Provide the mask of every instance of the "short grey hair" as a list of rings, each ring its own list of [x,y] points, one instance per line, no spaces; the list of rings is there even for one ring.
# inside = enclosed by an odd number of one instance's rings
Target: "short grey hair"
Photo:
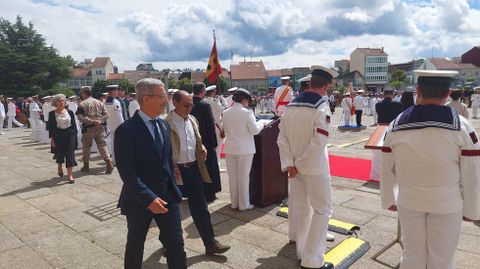
[[[55,95],[54,95],[52,100],[51,102],[54,107],[58,106],[57,105],[57,102],[61,100],[64,100],[65,101],[65,105],[67,100],[65,95],[63,94],[57,94]]]
[[[139,104],[142,104],[143,100],[143,96],[146,96],[154,94],[153,93],[154,88],[161,86],[164,90],[165,92],[165,87],[164,83],[160,80],[153,78],[143,78],[136,83],[135,87],[135,91]]]

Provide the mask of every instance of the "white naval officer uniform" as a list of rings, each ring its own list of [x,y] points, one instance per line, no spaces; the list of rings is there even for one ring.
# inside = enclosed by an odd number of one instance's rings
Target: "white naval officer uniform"
[[[8,130],[12,130],[12,124],[14,124],[18,127],[22,127],[24,125],[15,119],[16,115],[16,106],[14,102],[12,101],[10,101],[7,106],[8,106],[7,117],[7,123]]]
[[[263,128],[263,124],[257,123],[252,110],[239,103],[234,103],[233,106],[223,112],[223,116],[222,127],[225,133],[225,141],[224,152],[226,156],[227,173],[229,178],[229,188],[232,208],[237,208],[240,210],[246,210],[253,207],[250,203],[249,186],[250,176],[250,172],[254,155],[256,151],[254,140],[254,135],[257,135]]]
[[[381,190],[382,208],[387,209],[393,205],[397,206],[402,232],[403,254],[400,269],[455,269],[455,250],[458,243],[462,220],[462,216],[475,220],[480,219],[480,145],[475,131],[465,118],[449,107],[436,105],[416,105],[407,109],[390,124],[382,149],[383,155]]]
[[[115,154],[113,146],[114,137],[115,135],[115,131],[118,126],[124,122],[122,108],[120,101],[110,96],[109,96],[105,102],[105,106],[109,116],[106,121],[107,123],[107,127],[109,131],[107,137],[107,145],[110,153],[111,151],[113,165],[115,163]]]
[[[215,130],[217,141],[217,148],[215,149],[217,157],[217,159],[219,162],[219,168],[220,166],[220,161],[221,147],[223,143],[223,140],[220,135],[221,131],[222,121],[222,114],[225,109],[221,104],[218,98],[209,96],[204,99],[210,104],[210,105],[212,109],[212,112],[215,124]]]
[[[138,110],[140,110],[140,106],[137,99],[131,101],[128,107],[129,113],[130,118],[134,116],[135,112]]]
[[[32,101],[29,105],[29,113],[30,118],[29,119],[31,126],[32,132],[31,130],[30,140],[33,142],[38,142],[40,141],[41,133],[41,129],[40,131],[41,126],[40,113],[42,111],[36,101]]]
[[[292,101],[294,97],[293,96],[293,91],[291,87],[287,85],[282,85],[276,89],[274,93],[273,106],[276,115],[278,116],[282,116],[285,110],[286,105]],[[282,100],[280,100],[281,95],[282,96],[283,91],[287,91],[286,96],[285,94]]]
[[[49,137],[49,133],[47,129],[46,128],[48,122],[48,118],[49,112],[55,110],[55,107],[50,103],[52,102],[44,102],[42,106],[42,112],[44,116],[44,123],[41,124],[41,140],[40,142],[44,144],[48,144],[51,143],[51,139]]]
[[[343,112],[344,125],[348,126],[349,124],[350,126],[351,118],[351,108],[353,104],[352,100],[349,95],[344,97],[341,103],[341,105]]]
[[[3,131],[4,124],[4,120],[6,116],[5,109],[5,108],[2,102],[0,102],[0,135],[6,134]]]
[[[480,94],[475,93],[471,95],[471,106],[472,110],[473,118],[478,118],[478,110],[480,106]]]
[[[302,260],[301,265],[307,267],[321,267],[324,263],[324,258],[328,221],[332,213],[330,177],[328,158],[327,145],[330,117],[330,111],[328,103],[319,94],[308,92],[303,92],[288,105],[279,125],[280,132],[277,140],[281,162],[281,167],[284,171],[290,166],[295,166],[298,171],[297,175],[291,182],[297,185],[291,187],[291,193],[289,197],[289,205],[295,212],[296,217],[288,220],[295,222],[297,255]]]

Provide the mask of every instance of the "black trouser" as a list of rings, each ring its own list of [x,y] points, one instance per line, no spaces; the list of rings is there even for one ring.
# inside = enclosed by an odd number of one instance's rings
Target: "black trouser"
[[[173,269],[183,269],[187,268],[186,259],[186,254],[184,250],[184,243],[182,233],[181,221],[179,204],[170,202],[167,206],[168,212],[164,214],[158,214],[154,215],[146,209],[140,208],[137,210],[134,209],[126,214],[128,230],[127,242],[125,250],[124,265],[125,269],[141,269],[142,265],[144,249],[144,245],[151,222],[154,218],[160,230],[159,238],[166,251],[166,255],[168,268]]]
[[[361,126],[361,123],[363,110],[355,110],[356,118],[356,122],[357,126]]]
[[[67,168],[73,167],[78,165],[75,159],[75,153],[74,153],[77,137],[76,133],[73,133],[69,128],[64,130],[60,129],[56,130],[54,138],[55,142],[54,154],[54,158],[59,165],[65,163]]]
[[[185,167],[178,165],[183,182],[182,192],[184,197],[187,197],[191,215],[205,246],[208,247],[214,243],[214,234],[211,222],[211,218],[205,198],[203,183],[197,162],[195,162],[188,167]]]

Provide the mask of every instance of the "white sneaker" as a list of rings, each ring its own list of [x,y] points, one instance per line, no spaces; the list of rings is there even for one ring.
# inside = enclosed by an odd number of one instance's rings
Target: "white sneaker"
[[[327,232],[327,235],[326,240],[330,242],[334,241],[335,239],[335,238],[334,234],[330,233],[331,232]]]
[[[4,132],[0,132],[0,135],[5,135],[7,133]]]

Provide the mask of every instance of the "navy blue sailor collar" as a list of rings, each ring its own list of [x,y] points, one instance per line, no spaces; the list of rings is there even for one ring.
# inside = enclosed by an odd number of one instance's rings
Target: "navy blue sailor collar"
[[[392,132],[407,130],[429,128],[427,127],[440,128],[458,131],[460,130],[460,121],[458,113],[450,107],[437,105],[416,105],[408,108],[394,120]]]
[[[309,92],[301,92],[299,96],[295,97],[287,106],[288,107],[304,107],[317,108],[325,101],[322,97],[321,95],[315,93]]]

